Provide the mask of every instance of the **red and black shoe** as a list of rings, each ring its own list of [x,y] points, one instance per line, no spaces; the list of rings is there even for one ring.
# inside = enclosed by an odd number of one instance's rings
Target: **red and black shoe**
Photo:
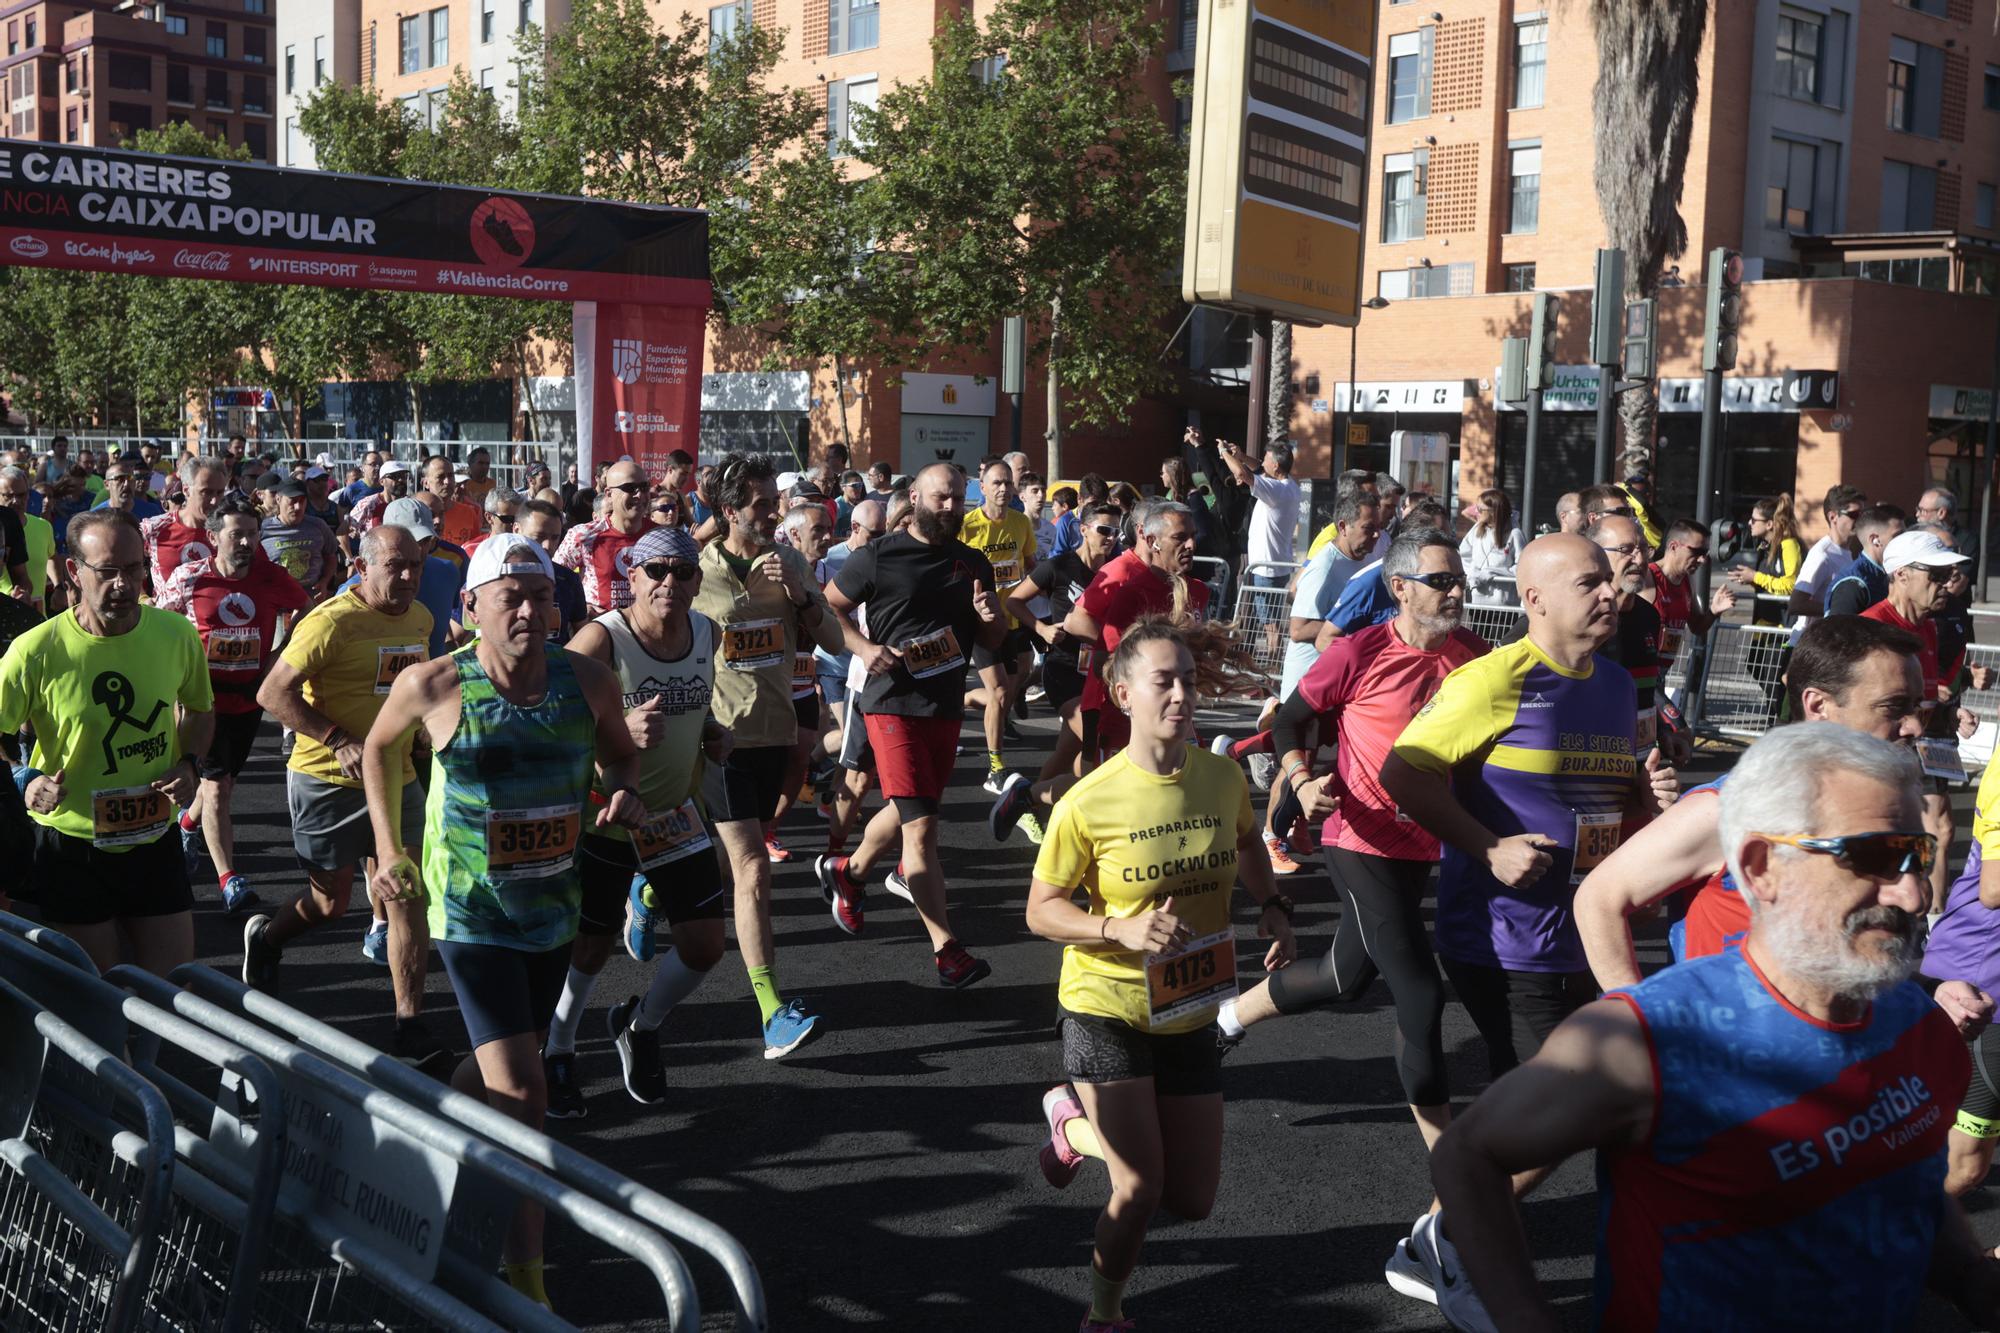
[[[935,953],[939,984],[954,989],[963,989],[991,975],[990,965],[972,955],[953,938]]]

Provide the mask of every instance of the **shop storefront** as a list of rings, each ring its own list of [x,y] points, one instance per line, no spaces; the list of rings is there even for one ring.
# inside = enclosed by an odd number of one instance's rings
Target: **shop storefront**
[[[1461,441],[1465,401],[1478,395],[1477,382],[1461,379],[1444,380],[1363,382],[1356,386],[1336,382],[1332,404],[1335,431],[1349,431],[1345,466],[1379,472],[1389,469],[1391,435],[1398,431],[1443,434],[1449,439],[1453,458]]]
[[[799,460],[808,456],[809,415],[812,407],[811,374],[805,371],[717,372],[702,376],[700,415],[700,451],[702,459],[712,461],[729,452],[770,457],[786,469],[797,468]]]
[[[994,379],[970,375],[909,373],[902,377],[900,412],[900,472],[913,477],[921,468],[936,462],[954,462],[972,473],[981,458],[991,452],[992,426],[997,404],[997,383]]]

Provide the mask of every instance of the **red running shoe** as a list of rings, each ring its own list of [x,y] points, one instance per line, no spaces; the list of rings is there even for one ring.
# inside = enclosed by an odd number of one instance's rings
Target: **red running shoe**
[[[974,957],[953,938],[935,953],[939,984],[955,989],[963,989],[991,975],[991,968],[987,963]]]

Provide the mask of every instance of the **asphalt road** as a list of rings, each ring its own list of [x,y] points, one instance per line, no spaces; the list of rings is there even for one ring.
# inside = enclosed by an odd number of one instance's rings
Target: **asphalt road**
[[[866,933],[851,939],[834,927],[814,885],[810,855],[824,840],[815,814],[801,811],[783,829],[799,856],[775,872],[779,984],[821,1016],[821,1038],[779,1063],[762,1060],[757,1015],[739,959],[732,952],[663,1028],[670,1097],[662,1107],[641,1107],[624,1094],[601,1012],[644,986],[644,970],[619,954],[601,979],[579,1048],[591,1106],[587,1120],[551,1123],[551,1133],[713,1219],[746,1244],[760,1266],[775,1329],[1073,1329],[1087,1301],[1091,1225],[1106,1192],[1101,1165],[1089,1164],[1066,1193],[1050,1189],[1036,1170],[1040,1094],[1062,1075],[1051,1027],[1060,949],[1027,933],[1021,912],[1034,852],[1022,835],[996,846],[984,826],[983,747],[971,726],[946,808],[945,861],[956,928],[995,973],[964,993],[941,990],[912,909],[881,891],[870,895]],[[1358,1004],[1264,1024],[1225,1064],[1226,1130],[1222,1192],[1211,1216],[1198,1224],[1158,1219],[1128,1293],[1127,1310],[1150,1333],[1260,1328],[1442,1329],[1436,1310],[1393,1293],[1381,1280],[1382,1261],[1430,1197],[1424,1156],[1390,1061],[1394,1013],[1379,981]],[[387,975],[359,954],[366,905],[286,953],[282,998],[367,1040],[387,1045],[391,1010]],[[1596,1200],[1588,1160],[1562,1168],[1523,1209],[1542,1282],[1573,1328],[1588,1326]],[[560,1225],[551,1232],[549,1287],[559,1313],[587,1328],[663,1328],[657,1291],[629,1264]],[[240,866],[267,899],[297,890],[274,726],[238,788]],[[1298,902],[1302,952],[1323,951],[1339,914],[1324,876],[1315,868],[1285,881]],[[1484,1047],[1455,1001],[1445,1015],[1452,1080],[1461,1104],[1484,1084]],[[234,972],[241,938],[213,892],[198,885],[197,942],[203,961]],[[432,963],[426,1003],[440,1032],[465,1040],[445,975]],[[713,1265],[692,1255],[709,1327],[728,1327],[725,1287]],[[1972,1204],[1986,1244],[2000,1242],[2000,1210],[1983,1192]],[[1038,713],[1020,760],[1039,764],[1055,725]],[[1237,912],[1245,974],[1259,966],[1246,910]],[[1923,1327],[1962,1328],[1950,1311],[1931,1305]],[[1655,938],[1641,945],[1649,967],[1666,958]],[[1208,714],[1204,734],[1227,727]]]

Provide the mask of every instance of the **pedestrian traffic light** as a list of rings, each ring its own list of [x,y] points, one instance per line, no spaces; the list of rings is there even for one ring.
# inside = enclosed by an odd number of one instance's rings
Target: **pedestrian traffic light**
[[[1738,331],[1741,317],[1743,262],[1739,252],[1718,246],[1708,256],[1706,316],[1702,367],[1704,371],[1726,371],[1735,368],[1738,343]]]
[[[1657,363],[1656,334],[1656,305],[1652,298],[1628,302],[1624,308],[1624,320],[1621,368],[1623,379],[1645,383],[1655,378]]]
[[[1501,403],[1519,403],[1527,399],[1527,340],[1523,338],[1508,338],[1503,340],[1501,370],[1497,398]]]
[[[1625,255],[1621,249],[1610,248],[1597,250],[1592,311],[1592,363],[1601,367],[1618,365],[1620,360],[1625,281]]]
[[[1532,297],[1531,333],[1529,338],[1527,375],[1528,387],[1546,389],[1554,387],[1555,379],[1560,299],[1551,292],[1535,292]]]

